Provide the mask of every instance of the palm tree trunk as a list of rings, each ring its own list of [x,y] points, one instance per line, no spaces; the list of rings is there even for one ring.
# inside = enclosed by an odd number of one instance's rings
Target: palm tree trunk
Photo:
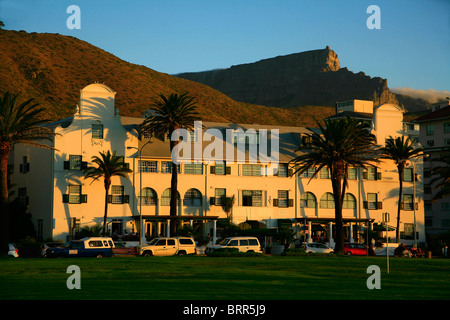
[[[171,186],[170,211],[170,230],[171,236],[175,236],[177,228],[176,224],[176,220],[175,218],[177,215],[177,197],[178,193],[177,189],[178,181],[178,170],[177,165],[176,163],[172,161],[172,165]],[[171,154],[172,156],[172,152],[175,147],[179,142],[180,141],[172,141],[171,139],[170,144],[170,148]]]
[[[343,223],[342,210],[343,192],[346,190],[341,185],[343,172],[344,170],[343,166],[337,163],[336,166],[331,172],[332,186],[335,204],[335,228],[336,232],[335,243],[335,252],[343,254],[344,252],[344,244],[345,244]],[[332,234],[329,238],[331,239]]]
[[[1,239],[0,242],[0,255],[7,255],[8,250],[9,234],[9,196],[7,178],[7,166],[9,155],[12,146],[8,143],[2,143],[0,146],[0,168],[1,174],[0,178],[1,182],[0,189],[1,187],[0,202],[0,227],[1,225],[0,234]]]
[[[104,182],[105,190],[105,198],[104,217],[102,234],[104,236],[106,235],[107,227],[107,218],[108,204],[109,190],[111,182],[111,181],[106,178],[105,178]]]

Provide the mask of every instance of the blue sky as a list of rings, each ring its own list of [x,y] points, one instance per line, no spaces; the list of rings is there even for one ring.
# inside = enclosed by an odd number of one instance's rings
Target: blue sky
[[[448,96],[450,89],[450,0],[237,0],[172,0],[168,1],[138,0],[0,0],[0,18],[5,24],[5,29],[55,33],[73,36],[99,47],[129,62],[144,65],[157,71],[173,74],[222,68],[286,54],[324,48],[328,45],[338,54],[341,65],[356,73],[362,71],[373,77],[387,78],[390,89],[403,87],[421,90],[441,91]],[[81,29],[68,29],[66,23],[71,14],[66,12],[69,5],[78,5],[81,13]],[[368,29],[366,23],[371,14],[366,12],[369,5],[377,5],[380,9],[381,29]]]

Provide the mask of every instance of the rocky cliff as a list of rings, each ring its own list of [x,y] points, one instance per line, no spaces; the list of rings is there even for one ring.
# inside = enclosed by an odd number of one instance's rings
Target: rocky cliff
[[[292,54],[263,60],[253,63],[239,65],[224,69],[193,73],[183,73],[176,76],[208,85],[217,90],[238,101],[276,107],[289,107],[311,105],[334,106],[336,101],[355,99],[372,100],[376,103],[390,102],[397,103],[395,95],[391,93],[387,85],[387,80],[378,77],[372,78],[361,72],[356,74],[345,68],[341,68],[337,54],[327,46],[325,49]]]

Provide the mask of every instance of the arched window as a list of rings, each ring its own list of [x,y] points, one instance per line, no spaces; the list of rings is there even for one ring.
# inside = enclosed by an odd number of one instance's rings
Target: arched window
[[[191,188],[185,193],[184,198],[183,204],[186,206],[201,206],[202,204],[202,195],[200,191],[194,188]]]
[[[161,198],[161,206],[170,206],[171,192],[171,188],[168,188],[162,193]],[[179,205],[180,195],[178,191],[177,194],[177,206]]]
[[[356,199],[354,195],[350,193],[346,193],[344,197],[343,204],[343,209],[355,209],[356,207]]]
[[[140,191],[139,198],[141,202],[140,204],[144,206],[155,205],[156,205],[157,197],[157,195],[155,191],[151,188],[147,188],[144,188]]]
[[[323,194],[320,200],[320,208],[327,208],[332,209],[330,208],[335,208],[335,204],[334,197],[332,193],[326,192],[328,193]]]
[[[300,200],[300,207],[305,208],[315,208],[316,206],[316,198],[314,194],[310,192],[305,192],[307,193],[303,193]]]

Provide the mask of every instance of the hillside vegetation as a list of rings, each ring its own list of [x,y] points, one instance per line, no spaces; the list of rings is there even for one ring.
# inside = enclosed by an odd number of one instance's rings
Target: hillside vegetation
[[[78,102],[80,90],[91,83],[97,82],[106,84],[116,91],[116,105],[123,116],[140,117],[154,98],[161,94],[178,93],[187,92],[195,98],[204,121],[209,121],[297,126],[315,126],[315,121],[334,114],[334,107],[329,106],[311,107],[278,108],[255,105],[235,101],[224,94],[205,85],[158,72],[147,67],[129,63],[109,53],[86,42],[73,37],[46,33],[28,33],[24,31],[0,30],[0,93],[7,91],[21,94],[21,99],[35,98],[47,111],[46,116],[52,120],[61,119],[72,115]]]

